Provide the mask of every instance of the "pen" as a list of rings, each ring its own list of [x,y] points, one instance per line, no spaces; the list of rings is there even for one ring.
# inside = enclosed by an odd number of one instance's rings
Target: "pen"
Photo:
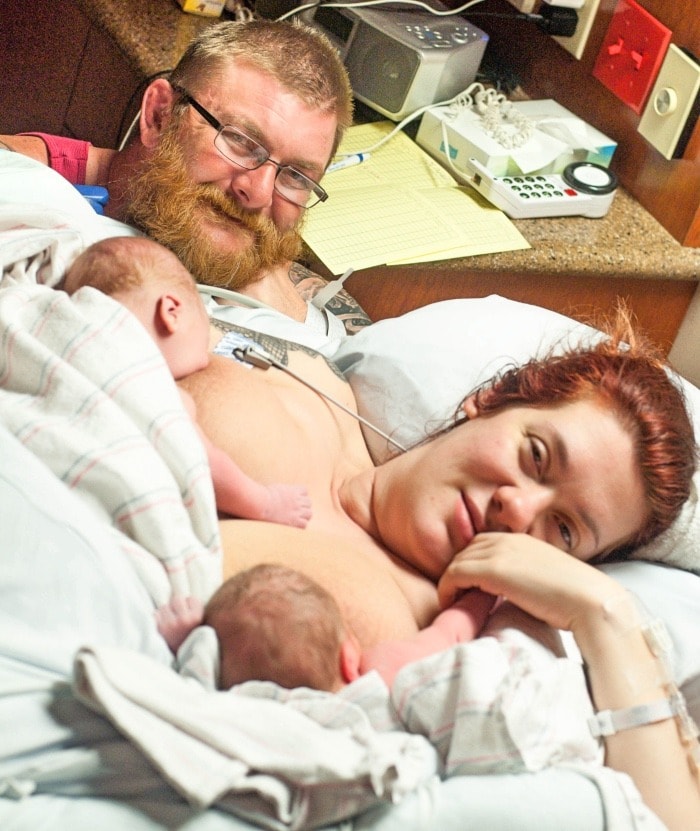
[[[329,165],[326,172],[329,173],[349,167],[362,163],[370,158],[370,154],[366,152],[364,153],[358,153],[346,156],[338,161]]]

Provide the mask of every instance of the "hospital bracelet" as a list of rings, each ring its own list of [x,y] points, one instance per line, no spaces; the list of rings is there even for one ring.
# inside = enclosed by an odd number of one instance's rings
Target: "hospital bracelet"
[[[685,708],[685,703],[678,692],[669,698],[658,700],[654,702],[617,710],[603,710],[590,717],[587,722],[594,738],[611,736],[621,731],[647,725],[652,724],[682,715]]]
[[[626,730],[652,724],[675,718],[678,727],[680,739],[686,750],[691,771],[697,776],[700,770],[700,746],[698,742],[698,727],[688,711],[684,696],[674,681],[670,666],[670,657],[672,649],[672,640],[662,620],[648,618],[641,624],[641,630],[648,648],[658,663],[660,671],[660,680],[668,693],[668,697],[649,703],[616,710],[607,709],[596,713],[588,719],[589,729],[595,738],[605,738]],[[646,611],[640,606],[640,613]]]

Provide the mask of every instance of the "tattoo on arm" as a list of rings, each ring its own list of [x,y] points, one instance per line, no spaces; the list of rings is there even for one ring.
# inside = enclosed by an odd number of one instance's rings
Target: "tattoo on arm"
[[[348,334],[352,334],[372,322],[370,318],[357,302],[345,289],[341,289],[327,304],[327,309],[341,320]],[[315,296],[317,292],[327,284],[325,280],[300,263],[293,262],[289,270],[289,276],[302,298],[308,302]]]
[[[9,146],[6,142],[1,139],[0,140],[0,149],[3,149],[8,150],[14,152],[13,148]]]
[[[235,331],[248,337],[260,346],[281,364],[288,366],[290,353],[297,351],[303,352],[312,358],[325,361],[331,370],[339,377],[344,379],[343,375],[335,363],[327,359],[320,353],[309,347],[259,332],[228,322],[210,318],[210,323],[218,329],[224,332]]]

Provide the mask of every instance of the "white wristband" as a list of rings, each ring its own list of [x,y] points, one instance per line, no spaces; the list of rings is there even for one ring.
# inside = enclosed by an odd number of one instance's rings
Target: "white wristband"
[[[680,714],[678,697],[674,697],[624,709],[600,711],[588,719],[589,727],[594,737],[605,737],[613,735],[621,731],[655,723],[675,717]]]

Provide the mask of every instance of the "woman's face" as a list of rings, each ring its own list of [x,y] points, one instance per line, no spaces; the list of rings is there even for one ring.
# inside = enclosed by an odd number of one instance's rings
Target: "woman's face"
[[[632,439],[615,416],[594,401],[585,400],[553,407],[536,408],[520,406],[473,418],[431,442],[376,469],[372,499],[373,517],[379,537],[389,549],[431,576],[439,576],[455,553],[465,548],[477,533],[491,531],[528,533],[585,561],[630,539],[644,525],[648,515],[640,473],[635,462]]]

